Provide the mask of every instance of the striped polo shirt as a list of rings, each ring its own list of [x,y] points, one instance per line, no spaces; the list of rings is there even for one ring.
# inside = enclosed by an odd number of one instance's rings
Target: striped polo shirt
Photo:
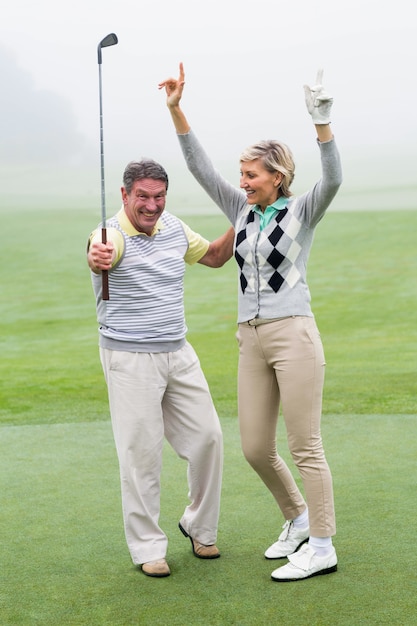
[[[107,221],[107,238],[115,244],[116,256],[113,267],[109,272],[109,300],[103,302],[101,274],[91,272],[99,325],[99,343],[102,348],[135,352],[172,352],[184,346],[187,329],[184,310],[184,283],[185,263],[192,264],[201,259],[208,250],[209,242],[191,229],[181,220],[164,210],[151,236],[135,230],[122,208],[117,215]],[[100,237],[99,227],[90,237],[90,242]]]

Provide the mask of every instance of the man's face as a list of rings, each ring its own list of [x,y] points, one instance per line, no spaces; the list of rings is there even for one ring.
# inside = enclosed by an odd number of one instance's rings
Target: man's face
[[[149,178],[135,181],[129,194],[128,195],[124,187],[121,188],[123,202],[126,214],[132,224],[136,230],[143,232],[150,236],[157,221],[164,210],[166,201],[166,184],[162,181]]]

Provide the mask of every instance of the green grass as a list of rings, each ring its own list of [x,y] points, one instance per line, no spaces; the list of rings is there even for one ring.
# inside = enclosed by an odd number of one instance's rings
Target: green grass
[[[336,539],[340,570],[334,575],[291,584],[274,584],[269,578],[274,565],[263,558],[262,551],[276,537],[281,522],[271,498],[241,457],[235,419],[223,419],[225,442],[224,484],[218,545],[223,553],[219,561],[206,562],[193,558],[189,542],[178,532],[177,523],[186,502],[185,466],[167,446],[164,458],[161,523],[169,537],[168,557],[173,576],[162,580],[149,579],[132,566],[123,537],[117,465],[109,422],[3,427],[1,439],[1,485],[4,502],[2,509],[2,581],[0,613],[2,625],[102,625],[111,626],[150,625],[232,625],[247,626],[268,624],[351,625],[411,625],[415,623],[415,566],[406,542],[415,512],[416,459],[415,416],[325,416],[324,425],[327,449],[335,480],[339,532]]]
[[[173,576],[159,580],[149,579],[132,567],[123,536],[117,462],[109,420],[106,392],[98,357],[94,302],[84,254],[87,235],[99,219],[90,211],[39,211],[3,213],[0,337],[0,457],[1,519],[0,625],[8,626],[50,626],[219,625],[252,626],[275,624],[320,626],[405,625],[415,624],[415,571],[409,532],[416,514],[416,474],[417,272],[416,236],[417,211],[329,213],[318,228],[309,269],[312,302],[325,346],[327,366],[323,427],[326,449],[334,476],[338,531],[335,541],[339,559],[339,573],[293,584],[275,584],[269,579],[273,566],[262,557],[264,548],[276,538],[282,522],[271,497],[241,455],[236,414],[236,272],[233,262],[218,271],[199,266],[187,270],[186,303],[189,338],[199,354],[221,418],[225,441],[225,467],[219,542],[223,558],[209,563],[195,559],[176,525],[187,500],[185,464],[166,446],[164,457],[161,523],[169,537],[169,561]],[[228,226],[222,217],[187,217],[188,223],[211,239]],[[278,437],[286,459],[285,436],[280,423]]]

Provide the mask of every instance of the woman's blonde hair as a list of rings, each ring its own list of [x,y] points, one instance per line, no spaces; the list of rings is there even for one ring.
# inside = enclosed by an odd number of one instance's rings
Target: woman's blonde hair
[[[292,153],[287,145],[274,140],[263,140],[245,149],[240,156],[240,162],[247,162],[259,159],[267,171],[274,173],[278,172],[282,174],[282,181],[280,187],[281,194],[285,197],[290,197],[292,194],[290,187],[294,179],[295,169],[295,165]]]

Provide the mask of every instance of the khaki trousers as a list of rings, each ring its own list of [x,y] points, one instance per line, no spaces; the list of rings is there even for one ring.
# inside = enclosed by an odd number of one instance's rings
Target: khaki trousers
[[[277,452],[277,424],[279,409],[281,407],[286,429],[289,449],[302,480],[309,512],[310,534],[317,537],[329,537],[336,533],[333,495],[332,478],[324,453],[320,428],[325,362],[321,338],[313,317],[294,316],[255,326],[245,323],[239,324],[237,335],[239,346],[238,404],[242,449],[245,457],[271,492],[286,520],[291,520],[305,510],[306,504],[287,465]]]
[[[204,544],[216,543],[219,513],[223,456],[223,448],[221,428],[199,360],[192,346],[187,343],[182,349],[169,353],[135,353],[100,349],[100,355],[108,389],[111,417],[120,470],[122,503],[126,539],[133,562],[137,564],[166,557],[168,540],[159,525],[160,503],[160,481],[164,435],[179,456],[188,462],[188,496],[190,501],[181,519],[182,527],[194,538]]]

